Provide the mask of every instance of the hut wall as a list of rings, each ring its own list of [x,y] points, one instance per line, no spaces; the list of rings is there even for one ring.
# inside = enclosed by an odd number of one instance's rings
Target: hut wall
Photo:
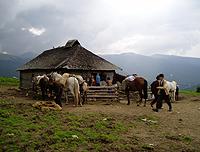
[[[34,76],[45,74],[46,73],[45,69],[44,71],[32,71],[26,70],[28,71],[20,71],[20,88],[25,89],[31,89],[32,87],[32,77],[34,73]]]
[[[51,72],[51,70],[23,70],[25,71],[20,71],[20,88],[25,89],[31,89],[32,87],[32,77],[34,73],[34,76],[45,74],[47,74]],[[102,75],[106,76],[105,77],[104,79],[108,78],[106,77],[111,77],[109,78],[113,79],[114,73],[114,71],[106,71],[90,70],[71,70],[60,69],[60,70],[56,71],[60,73],[64,73],[68,72],[66,73],[77,74],[83,76],[84,79],[86,79],[86,78],[91,76],[92,75],[97,75],[95,74],[99,73],[102,79],[103,76]]]
[[[106,79],[108,77],[110,77],[110,79],[114,79],[113,78],[115,72],[114,70],[110,71],[106,70],[108,71],[104,70],[106,71],[102,70],[70,70],[60,69],[62,70],[58,70],[62,72],[60,73],[68,73],[80,75],[85,79],[88,77],[91,77],[91,75],[96,75],[98,73],[100,74],[101,78]]]
[[[32,87],[32,73],[31,72],[27,72],[24,71],[20,72],[20,88],[27,89]]]

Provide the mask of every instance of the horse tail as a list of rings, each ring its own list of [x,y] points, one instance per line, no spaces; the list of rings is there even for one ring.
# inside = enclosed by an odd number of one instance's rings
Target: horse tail
[[[147,99],[148,97],[148,84],[147,80],[144,80],[144,84],[143,88],[144,94],[144,99]]]

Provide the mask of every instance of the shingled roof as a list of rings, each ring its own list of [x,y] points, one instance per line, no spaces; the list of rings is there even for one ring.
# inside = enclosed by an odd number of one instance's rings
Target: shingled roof
[[[24,70],[45,69],[60,69],[62,68],[67,69],[71,69],[92,70],[115,70],[120,68],[117,66],[98,56],[81,46],[78,40],[69,40],[66,44],[65,46],[60,47],[44,51],[44,52],[18,69],[20,71]]]

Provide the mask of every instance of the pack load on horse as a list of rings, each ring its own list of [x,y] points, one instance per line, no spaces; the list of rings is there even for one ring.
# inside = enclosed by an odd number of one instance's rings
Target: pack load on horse
[[[135,81],[134,80],[137,76],[137,74],[132,74],[134,75],[131,75],[125,78],[125,80],[131,81]]]
[[[70,90],[70,91],[74,98],[75,105],[78,106],[79,103],[82,107],[82,102],[80,100],[80,96],[79,85],[78,80],[74,77],[67,73],[65,73],[62,75],[58,74],[60,73],[54,72],[50,74],[49,75],[53,81],[56,91],[56,98],[58,103],[61,104],[61,97],[64,90],[65,90],[66,94],[65,93],[65,98],[67,102],[68,100],[67,92],[66,90]]]

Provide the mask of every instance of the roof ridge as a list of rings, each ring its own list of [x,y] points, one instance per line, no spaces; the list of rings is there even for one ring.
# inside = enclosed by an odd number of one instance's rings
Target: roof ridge
[[[77,45],[75,51],[74,49],[74,54],[73,55],[70,59],[66,59],[59,63],[55,68],[56,69],[60,67],[62,67],[63,64],[67,62],[70,62],[72,59],[73,58],[77,55],[77,49],[78,51],[77,47]],[[79,46],[79,45],[78,44],[78,46]]]

